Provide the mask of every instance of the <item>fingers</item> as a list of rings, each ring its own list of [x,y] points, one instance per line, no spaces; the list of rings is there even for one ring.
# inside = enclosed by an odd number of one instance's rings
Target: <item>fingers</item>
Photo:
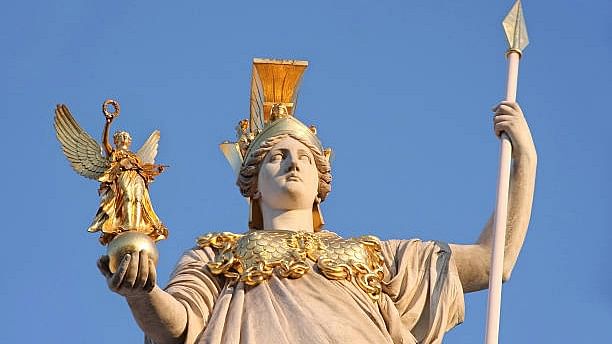
[[[494,114],[496,115],[494,116],[503,115],[514,115],[518,112],[515,109],[508,105],[502,104],[498,106]]]
[[[135,252],[130,255],[131,257],[131,261],[126,270],[125,276],[121,285],[121,287],[129,288],[133,288],[135,284],[138,273],[139,263],[140,254],[137,252]]]
[[[97,262],[97,266],[100,271],[104,277],[108,279],[112,277],[112,274],[109,268],[109,256],[105,255],[99,258]]]
[[[496,136],[501,138],[503,133],[507,134],[512,144],[512,158],[516,159],[524,155],[536,157],[535,147],[533,141],[527,121],[522,110],[516,102],[502,101],[493,108],[494,114],[493,121],[493,129]]]
[[[512,121],[515,117],[511,115],[496,115],[494,118],[494,124],[495,124],[506,121]]]
[[[122,285],[125,276],[130,264],[131,258],[131,254],[126,254],[119,265],[116,272],[112,276],[112,277],[109,281],[109,288],[114,291],[118,292]]]
[[[504,132],[510,132],[513,127],[513,122],[507,121],[503,121],[498,123],[497,122],[494,126],[494,129],[495,135],[499,137]]]
[[[156,286],[156,270],[155,265],[148,255],[145,251],[140,251],[124,255],[116,271],[113,275],[108,267],[109,257],[105,256],[100,257],[97,264],[99,269],[107,279],[109,288],[113,291],[121,295],[126,296],[144,292],[149,292]]]
[[[510,116],[516,118],[524,118],[523,114],[521,111],[507,105],[500,105],[497,109],[494,114],[494,117],[502,116],[507,115],[505,116]]]
[[[524,119],[522,111],[520,107],[516,102],[502,101],[492,109],[494,112],[493,128],[496,136],[501,136],[502,132],[507,132],[511,136],[514,129],[519,121]]]
[[[149,265],[148,263],[149,269],[148,278],[144,287],[144,291],[150,292],[155,287],[156,283],[156,268],[154,263],[151,259],[147,259],[149,260]]]
[[[504,100],[497,104],[492,108],[492,111],[495,112],[502,106],[509,107],[517,111],[523,112],[522,111],[518,103]]]
[[[148,256],[145,251],[140,251],[139,256],[138,273],[134,284],[134,288],[144,288],[145,285],[148,279],[149,273],[149,260]]]

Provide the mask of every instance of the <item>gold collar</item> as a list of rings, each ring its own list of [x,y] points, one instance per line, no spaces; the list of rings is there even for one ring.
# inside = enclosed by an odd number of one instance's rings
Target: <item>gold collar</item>
[[[274,272],[280,277],[291,278],[299,278],[311,269],[307,259],[315,262],[319,270],[327,279],[353,281],[375,301],[379,298],[381,291],[381,282],[383,278],[383,261],[380,240],[374,236],[363,236],[356,238],[343,238],[332,232],[324,231],[313,233],[283,230],[263,230],[249,232],[245,234],[235,234],[230,232],[210,233],[198,238],[197,243],[200,248],[209,247],[217,249],[215,259],[207,264],[212,274],[222,274],[233,282],[241,281],[252,287],[270,278]]]

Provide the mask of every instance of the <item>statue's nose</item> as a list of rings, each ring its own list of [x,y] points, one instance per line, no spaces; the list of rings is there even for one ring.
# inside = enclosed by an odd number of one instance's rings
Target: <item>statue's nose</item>
[[[288,168],[287,170],[288,172],[293,171],[299,171],[299,166],[296,160],[292,157],[288,160]]]

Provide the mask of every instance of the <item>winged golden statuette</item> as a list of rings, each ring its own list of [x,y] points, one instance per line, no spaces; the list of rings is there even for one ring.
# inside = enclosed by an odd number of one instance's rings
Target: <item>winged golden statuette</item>
[[[163,172],[165,166],[155,164],[160,134],[158,130],[153,131],[141,148],[134,154],[130,149],[132,138],[128,132],[118,131],[113,136],[114,148],[109,142],[109,132],[111,124],[121,111],[118,101],[109,99],[103,103],[102,108],[105,118],[105,123],[101,145],[79,126],[66,105],[61,104],[56,106],[54,123],[57,137],[64,153],[74,170],[79,174],[87,178],[99,181],[100,204],[94,219],[88,229],[89,232],[101,232],[100,241],[102,245],[108,245],[109,265],[112,272],[116,271],[117,266],[124,254],[146,250],[156,263],[157,251],[154,242],[167,238],[168,231],[153,209],[148,190],[149,185],[157,175]]]

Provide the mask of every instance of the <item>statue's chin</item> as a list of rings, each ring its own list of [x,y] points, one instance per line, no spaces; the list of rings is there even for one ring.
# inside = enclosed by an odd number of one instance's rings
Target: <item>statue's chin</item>
[[[156,264],[158,259],[158,251],[152,239],[146,234],[134,231],[127,231],[116,236],[108,245],[107,250],[107,254],[109,257],[109,267],[112,273],[115,273],[121,261],[126,254],[137,254],[141,251],[145,251],[150,259]]]
[[[284,186],[283,190],[286,195],[284,195],[284,197],[289,198],[295,201],[299,201],[302,198],[304,198],[305,192],[303,185],[298,182],[289,182]]]
[[[292,210],[299,209],[311,208],[314,201],[314,197],[308,195],[308,194],[301,185],[287,185],[283,189],[283,193],[277,196],[277,201],[273,203],[278,205],[280,209]]]

